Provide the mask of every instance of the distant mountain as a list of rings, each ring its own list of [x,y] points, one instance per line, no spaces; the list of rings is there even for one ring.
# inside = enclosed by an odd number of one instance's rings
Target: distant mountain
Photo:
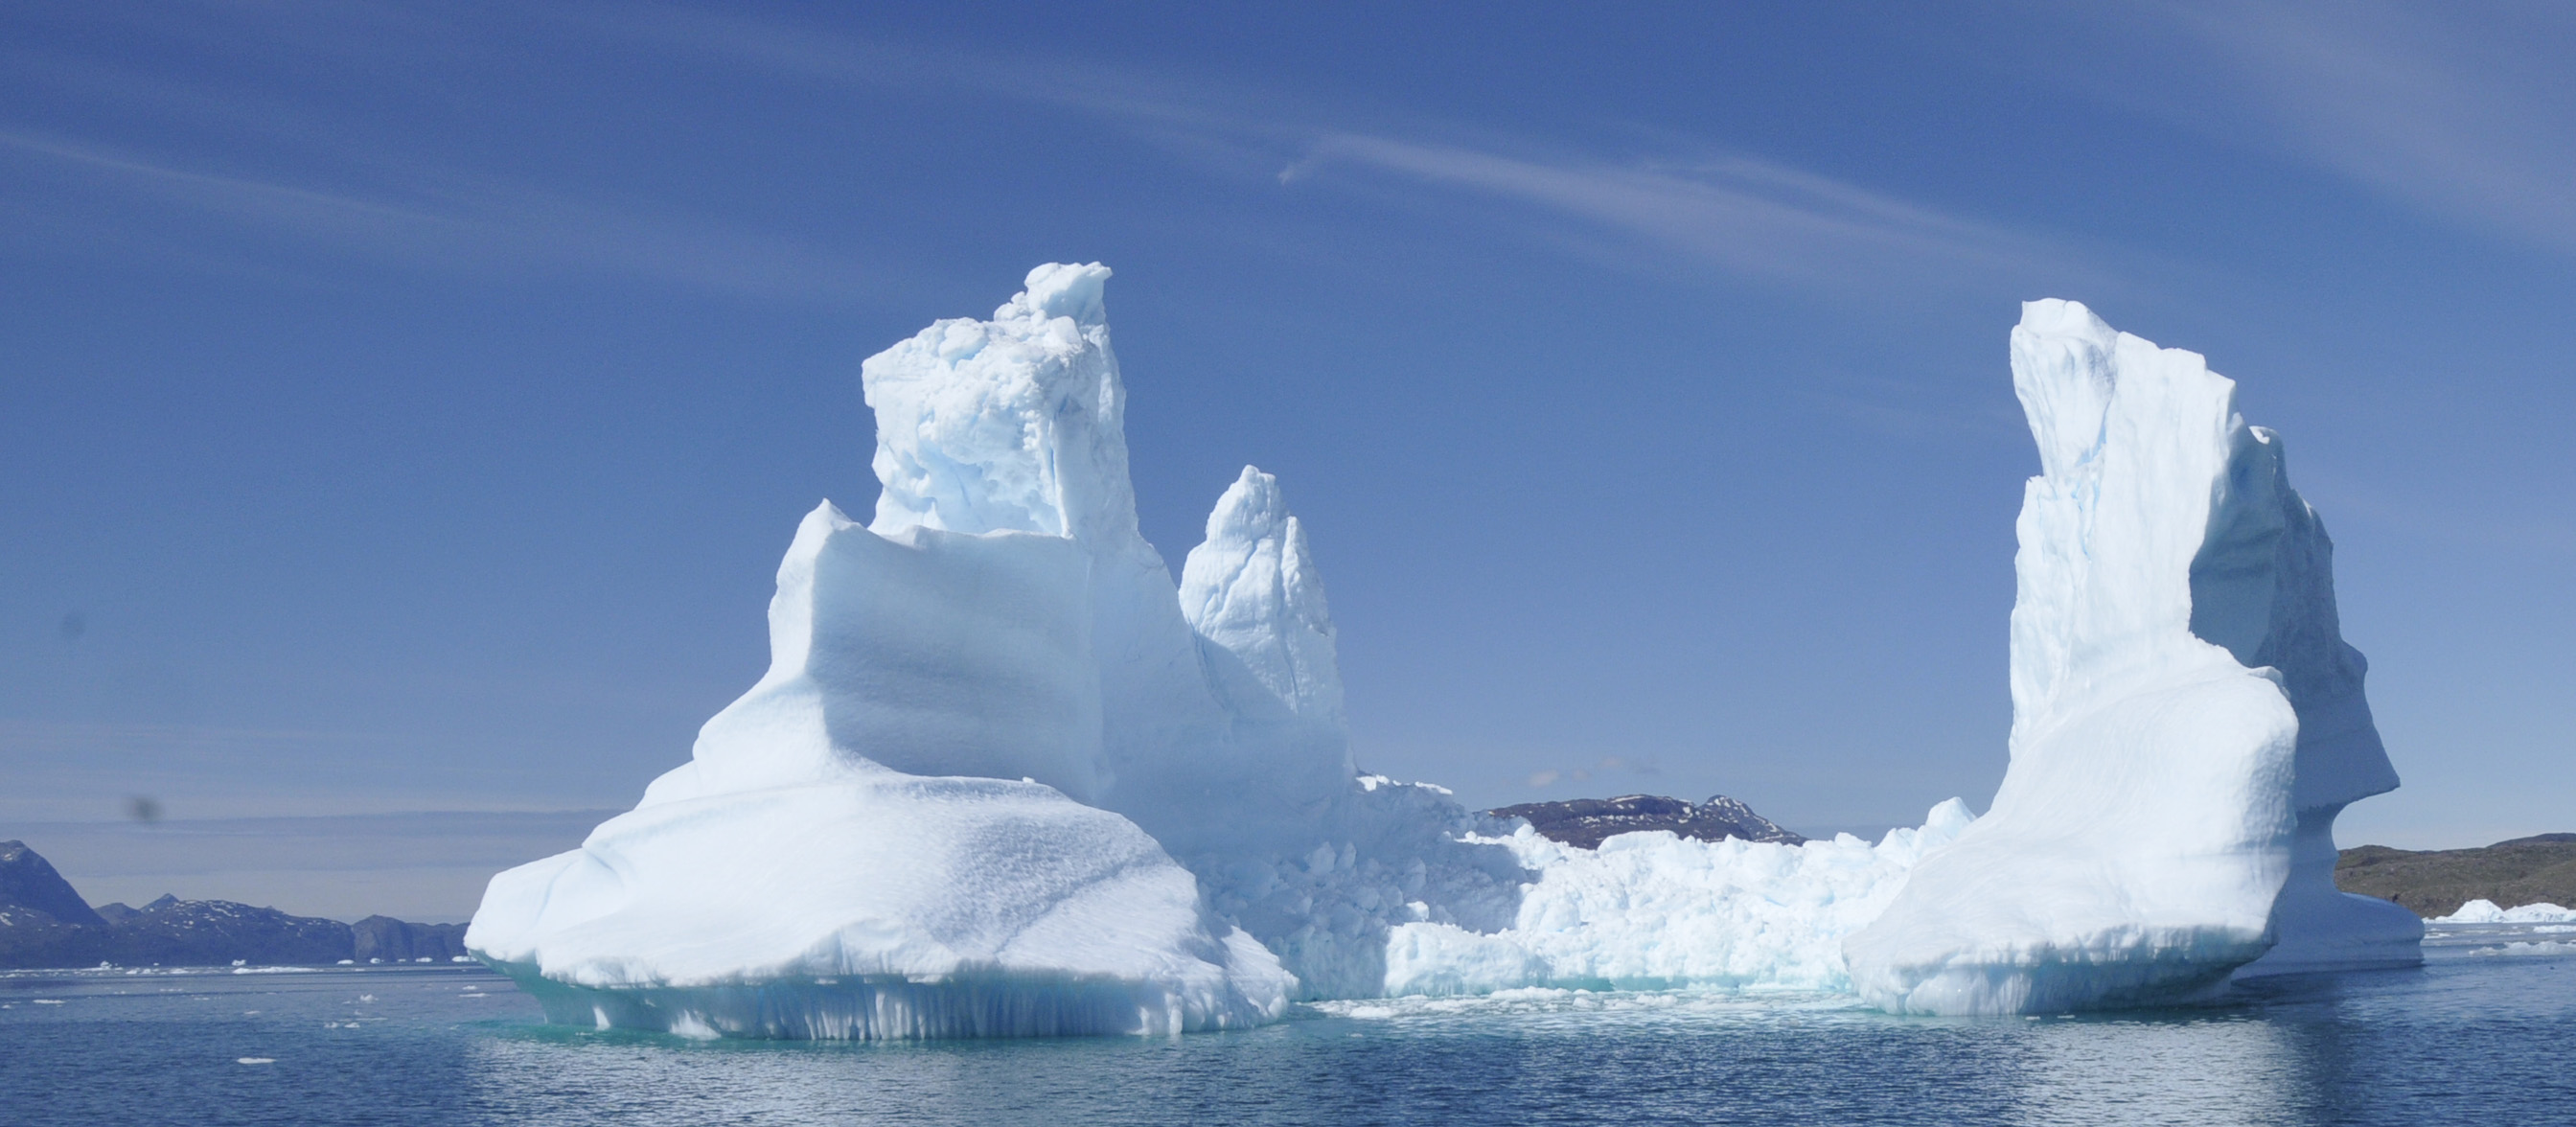
[[[1495,818],[1525,818],[1536,832],[1549,839],[1589,849],[1598,847],[1605,838],[1623,833],[1662,830],[1687,838],[1714,841],[1731,837],[1756,842],[1798,845],[1807,839],[1762,817],[1740,801],[1719,794],[1697,804],[1666,796],[1630,795],[1604,799],[1586,799],[1513,805],[1486,812]]]
[[[2342,891],[2390,899],[2428,918],[2451,914],[2470,899],[2485,899],[2507,908],[2534,903],[2576,904],[2576,833],[2550,833],[2504,841],[2481,848],[2435,851],[2409,851],[2371,845],[2341,851],[2334,879]]]
[[[462,954],[463,924],[427,925],[374,916],[355,925],[219,900],[185,901],[166,895],[138,909],[116,902],[92,909],[48,862],[20,841],[0,842],[0,968],[78,967],[110,962],[121,965],[223,965],[237,960],[265,964],[329,964],[343,961],[447,961]]]
[[[93,910],[45,859],[17,840],[0,842],[0,912],[42,913],[49,922],[78,926],[105,926],[106,921]]]
[[[468,924],[428,924],[412,923],[376,914],[352,924],[353,960],[363,963],[379,960],[386,962],[409,962],[425,959],[443,963],[465,955],[463,940]]]

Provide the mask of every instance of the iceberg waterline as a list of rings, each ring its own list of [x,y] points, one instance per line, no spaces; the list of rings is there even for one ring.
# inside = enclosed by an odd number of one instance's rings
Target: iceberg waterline
[[[1843,946],[1900,899],[1910,873],[1977,836],[1979,824],[1955,798],[1875,845],[1847,836],[1797,846],[1629,833],[1582,851],[1466,811],[1439,788],[1360,774],[1350,755],[1332,623],[1314,551],[1275,478],[1249,466],[1221,496],[1176,585],[1161,555],[1138,534],[1123,431],[1124,395],[1103,306],[1104,266],[1046,264],[990,320],[942,320],[862,364],[882,493],[865,526],[825,501],[796,530],[769,611],[772,665],[762,680],[705,725],[690,757],[577,849],[496,875],[468,933],[468,947],[541,999],[552,1020],[703,1035],[857,1038],[1183,1032],[1275,1021],[1292,1000],[1570,986],[1852,989]],[[2016,694],[2021,692],[2022,612],[2016,610]]]

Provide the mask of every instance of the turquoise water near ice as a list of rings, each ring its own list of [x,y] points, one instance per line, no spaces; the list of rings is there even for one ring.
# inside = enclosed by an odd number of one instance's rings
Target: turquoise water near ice
[[[2576,942],[2576,936],[2468,935],[2432,946],[2424,969],[2287,979],[2211,1008],[2026,1020],[1893,1018],[1824,996],[1526,991],[1488,998],[1330,1004],[1266,1029],[1176,1038],[856,1045],[716,1042],[547,1026],[506,980],[474,967],[337,968],[299,972],[16,972],[0,977],[0,1123],[15,1124],[1159,1124],[2576,1124]]]

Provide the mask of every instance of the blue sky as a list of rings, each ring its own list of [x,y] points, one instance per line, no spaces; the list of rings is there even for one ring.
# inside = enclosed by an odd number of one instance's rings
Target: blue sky
[[[2003,771],[2013,511],[2036,461],[2011,394],[2003,341],[2022,299],[2064,295],[2239,380],[2247,417],[2286,436],[2294,479],[2336,535],[2345,634],[2372,657],[2371,695],[2406,788],[2348,812],[2342,839],[2431,847],[2576,827],[2576,624],[2570,306],[2576,294],[2576,18],[2543,6],[2031,5],[1424,6],[703,6],[19,3],[0,15],[0,826],[112,820],[140,793],[183,820],[622,808],[766,662],[761,609],[796,518],[823,496],[863,510],[874,494],[858,360],[938,317],[987,314],[1038,261],[1105,260],[1145,532],[1176,561],[1242,463],[1277,472],[1311,531],[1335,604],[1359,756],[1370,769],[1447,783],[1477,805],[1611,792],[1728,793],[1808,830],[1909,823],[1953,793],[1982,806]]]

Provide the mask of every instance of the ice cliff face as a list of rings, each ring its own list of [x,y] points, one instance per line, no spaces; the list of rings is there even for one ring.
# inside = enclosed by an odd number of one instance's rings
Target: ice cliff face
[[[2012,336],[2014,382],[2040,451],[2043,472],[2028,483],[2020,522],[2010,653],[2014,714],[2008,773],[1988,815],[1918,867],[1884,915],[1845,944],[1857,988],[1889,1010],[1935,1013],[2024,1012],[2171,1000],[2209,990],[2268,952],[2261,970],[2411,961],[2420,929],[2402,909],[2334,891],[2331,821],[2344,804],[2397,785],[2362,696],[2362,656],[2340,640],[2331,585],[2331,546],[2313,512],[2286,483],[2278,438],[2236,414],[2233,382],[2208,371],[2201,357],[2115,332],[2076,302],[2033,301]]]

